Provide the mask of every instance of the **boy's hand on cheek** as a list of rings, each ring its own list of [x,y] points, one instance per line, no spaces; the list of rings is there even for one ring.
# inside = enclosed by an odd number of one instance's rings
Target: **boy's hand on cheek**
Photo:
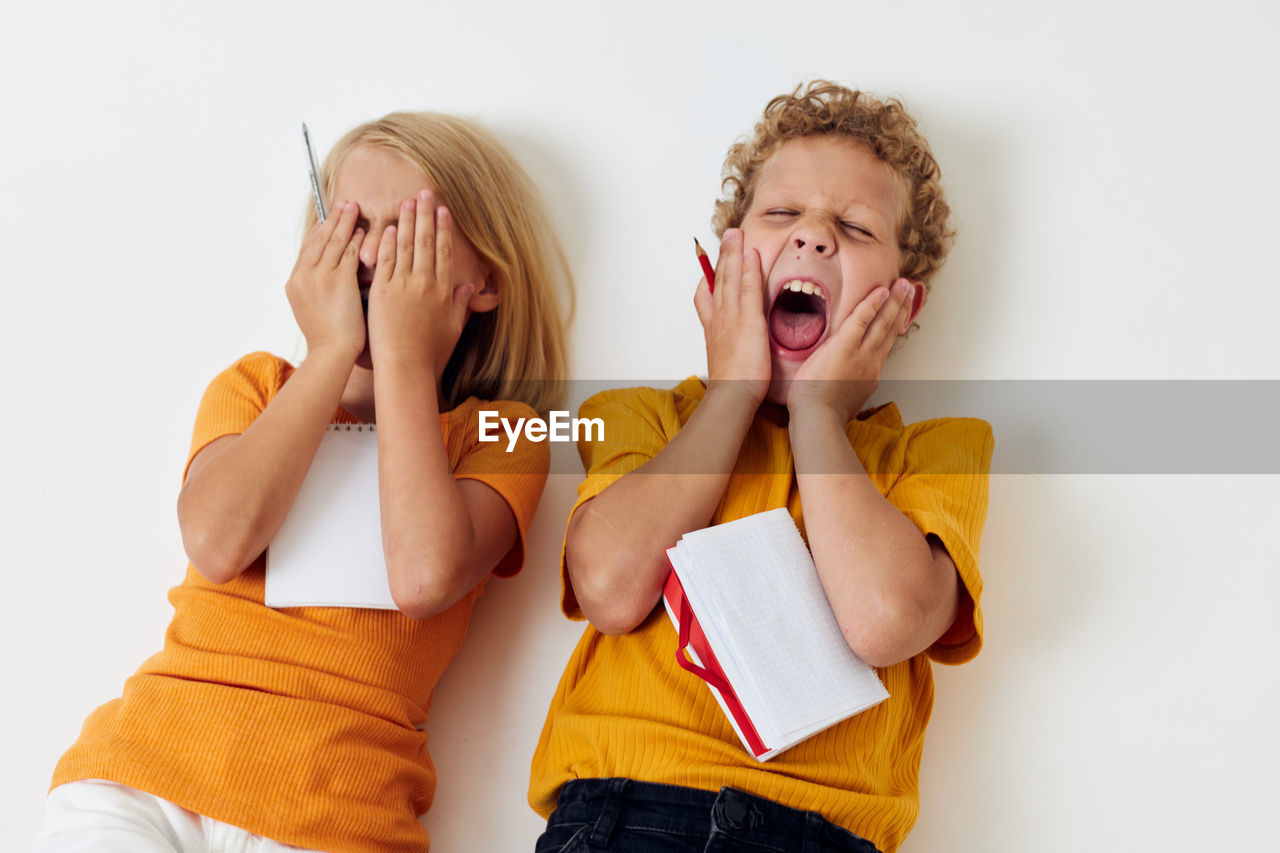
[[[764,291],[760,257],[754,249],[744,255],[741,230],[729,228],[723,236],[717,265],[715,291],[711,292],[705,279],[701,280],[695,293],[695,308],[703,327],[706,344],[710,393],[728,391],[742,395],[754,410],[764,398],[768,390],[771,373],[768,330],[764,307]]]
[[[476,286],[469,283],[454,289],[452,285],[452,219],[446,208],[436,206],[433,195],[425,191],[417,199],[407,199],[401,206],[399,224],[385,229],[379,246],[377,266],[369,297],[368,327],[374,364],[400,358],[428,366],[438,373],[445,365],[457,342],[467,318],[467,303]]]
[[[787,405],[792,414],[817,406],[829,408],[844,423],[854,419],[875,390],[890,349],[909,319],[915,285],[905,279],[898,279],[889,288],[879,287],[872,291],[859,303],[834,334],[824,341],[799,368],[788,390]]]
[[[365,345],[365,330],[357,284],[358,250],[365,233],[355,226],[359,210],[357,204],[345,202],[336,206],[332,214],[325,222],[316,224],[305,238],[285,289],[292,311],[307,342],[308,353],[330,347],[349,355],[353,362]]]

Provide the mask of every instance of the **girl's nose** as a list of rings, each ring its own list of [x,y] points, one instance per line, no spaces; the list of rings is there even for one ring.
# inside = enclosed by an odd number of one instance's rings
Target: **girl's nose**
[[[360,244],[358,255],[362,265],[371,268],[376,267],[378,250],[382,235],[382,229],[371,225]]]

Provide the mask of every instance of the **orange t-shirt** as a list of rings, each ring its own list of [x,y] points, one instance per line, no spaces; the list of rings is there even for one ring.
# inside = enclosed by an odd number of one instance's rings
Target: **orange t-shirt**
[[[762,764],[748,754],[705,683],[676,664],[677,634],[661,606],[629,634],[608,637],[588,625],[566,668],[553,700],[532,764],[529,804],[544,817],[552,813],[561,786],[572,779],[617,777],[717,791],[724,785],[822,815],[890,852],[898,848],[918,814],[918,773],[925,728],[934,699],[929,657],[944,663],[962,663],[979,653],[982,632],[978,546],[987,506],[987,477],[993,445],[989,424],[974,419],[942,419],[905,426],[891,403],[848,424],[848,439],[878,490],[926,535],[934,534],[945,544],[968,594],[956,623],[926,652],[878,672],[891,698],[805,741]],[[579,489],[578,505],[600,493],[610,484],[655,456],[689,419],[706,392],[702,383],[693,377],[671,390],[639,388],[603,392],[583,403],[579,416],[604,420],[604,440],[579,445],[588,476]],[[784,506],[804,531],[787,428],[758,413],[751,425],[713,524]],[[564,568],[563,610],[572,618],[583,618]]]
[[[199,813],[288,844],[340,853],[427,850],[428,838],[417,817],[431,805],[436,781],[424,731],[433,689],[463,640],[472,607],[484,589],[482,582],[449,609],[429,619],[413,620],[394,610],[310,607],[274,609],[264,606],[264,562],[262,558],[226,584],[212,584],[189,565],[184,581],[169,593],[175,612],[162,649],[125,682],[122,697],[99,708],[86,720],[80,738],[58,762],[52,785],[90,778],[108,779],[145,791]],[[523,442],[508,454],[505,442],[479,443],[476,411],[482,406],[506,417],[530,417],[536,413],[520,402],[484,403],[472,397],[440,418],[454,477],[478,479],[497,491],[509,504],[519,528],[519,541],[494,570],[513,575],[522,565],[526,533],[545,482],[550,457],[545,445]],[[217,437],[244,432],[292,374],[291,365],[268,353],[254,353],[238,361],[212,381],[201,403],[188,460]],[[334,422],[358,422],[340,408]]]

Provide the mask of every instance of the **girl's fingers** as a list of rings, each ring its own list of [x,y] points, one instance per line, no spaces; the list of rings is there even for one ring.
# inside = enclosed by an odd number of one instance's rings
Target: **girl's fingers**
[[[334,208],[326,220],[322,222],[318,221],[313,225],[304,238],[299,254],[299,261],[314,266],[321,258],[324,248],[337,225],[341,214],[345,208],[346,202],[340,202]]]
[[[313,263],[324,268],[333,269],[339,265],[354,228],[358,213],[358,205],[347,201],[341,207],[341,212],[328,218],[321,228],[332,226],[327,232],[321,232],[324,241],[320,246],[320,253]]]
[[[345,248],[339,264],[339,269],[346,273],[349,270],[353,270],[358,266],[359,260],[359,250],[365,236],[365,232],[363,228],[356,228],[352,234]]]
[[[436,282],[451,287],[452,277],[453,229],[451,215],[447,208],[442,206],[436,209],[434,234],[435,238],[434,251],[435,264],[434,273]]]
[[[396,265],[405,270],[412,271],[414,263],[415,237],[415,226],[418,204],[414,199],[406,199],[400,206],[396,246]]]
[[[398,230],[396,226],[388,226],[383,233],[378,246],[376,268],[374,282],[389,282],[395,272],[396,264]]]
[[[437,206],[430,190],[424,190],[419,193],[417,201],[414,240],[414,259],[413,272],[420,273],[432,271],[435,265],[435,248],[436,236],[435,215]]]

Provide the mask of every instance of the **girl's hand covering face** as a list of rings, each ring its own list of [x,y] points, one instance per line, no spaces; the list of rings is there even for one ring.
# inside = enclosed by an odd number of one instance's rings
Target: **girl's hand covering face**
[[[365,232],[355,226],[359,212],[358,204],[342,201],[325,222],[314,225],[303,242],[297,260],[286,285],[286,294],[295,317],[306,340],[309,353],[330,347],[350,356],[353,363],[364,347],[366,333],[357,280],[358,251]]]
[[[451,215],[445,207],[436,205],[432,191],[423,189],[416,198],[407,199],[401,204],[398,224],[385,228],[378,247],[376,270],[369,294],[368,323],[371,356],[375,365],[390,359],[403,359],[429,366],[439,376],[453,351],[469,315],[468,302],[477,285],[471,281],[453,287],[454,234]]]

